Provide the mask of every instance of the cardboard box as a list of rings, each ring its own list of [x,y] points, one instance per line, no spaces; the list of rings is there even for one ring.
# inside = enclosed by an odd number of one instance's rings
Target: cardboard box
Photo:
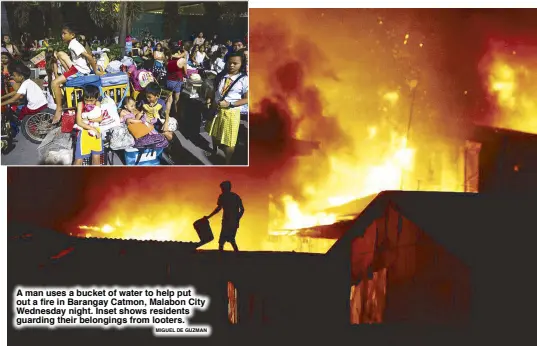
[[[36,65],[37,64],[40,62],[45,60],[45,51],[43,51],[36,56],[30,60],[32,64]]]

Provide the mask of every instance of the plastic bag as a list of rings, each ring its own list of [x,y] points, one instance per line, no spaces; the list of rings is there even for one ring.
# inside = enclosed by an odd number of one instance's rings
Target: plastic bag
[[[113,150],[122,150],[133,147],[135,140],[128,130],[127,126],[122,125],[114,128],[111,130],[110,147]]]
[[[170,117],[168,121],[168,130],[173,132],[176,131],[177,131],[178,123],[176,119],[171,117]]]
[[[121,72],[121,65],[122,65],[120,61],[114,60],[115,61],[111,61],[106,69],[106,72],[111,73],[116,73]]]
[[[68,149],[63,149],[56,151],[52,150],[48,152],[46,158],[45,156],[44,164],[47,165],[71,165],[73,161],[73,151]]]
[[[101,111],[103,118],[99,125],[102,132],[118,126],[121,124],[119,115],[115,101],[111,97],[105,96],[101,102]]]
[[[44,162],[46,160],[49,152],[54,151],[58,152],[64,149],[72,151],[73,149],[73,140],[70,133],[62,133],[60,127],[58,127],[49,132],[37,149],[40,162]]]

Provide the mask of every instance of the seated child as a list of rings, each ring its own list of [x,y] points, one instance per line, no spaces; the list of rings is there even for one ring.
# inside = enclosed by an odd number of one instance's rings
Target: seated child
[[[133,97],[128,96],[125,99],[122,110],[120,112],[120,122],[128,126],[128,125],[136,123],[140,123],[149,124],[146,120],[144,114],[136,108],[136,102]],[[158,132],[154,129],[148,134],[158,134]]]
[[[13,62],[8,67],[8,71],[13,77],[16,83],[20,84],[20,86],[17,90],[2,96],[2,105],[9,104],[18,103],[19,100],[25,96],[27,100],[27,105],[23,107],[19,114],[19,120],[21,120],[27,115],[35,114],[46,109],[47,107],[47,101],[43,90],[36,83],[29,79],[31,73],[31,69],[19,62]]]
[[[154,82],[148,84],[144,91],[144,97],[141,103],[141,107],[144,113],[140,113],[140,115],[136,118],[153,125],[157,131],[161,133],[170,141],[173,139],[173,132],[169,131],[168,127],[169,119],[169,115],[172,105],[173,99],[170,95],[165,103],[160,97],[161,93],[161,88],[159,84]]]
[[[76,124],[80,130],[77,135],[77,142],[75,154],[75,165],[82,165],[83,159],[92,156],[92,165],[100,165],[100,156],[103,151],[103,147],[101,133],[98,124],[103,120],[102,116],[96,118],[92,115],[90,116],[86,115],[87,118],[91,117],[91,119],[83,119],[83,113],[91,113],[96,111],[97,109],[100,114],[100,102],[98,99],[100,92],[98,87],[92,85],[88,85],[84,88],[83,101],[79,102],[77,107]]]
[[[52,120],[52,124],[57,124],[61,120],[62,110],[62,100],[61,85],[65,83],[67,79],[90,74],[91,72],[87,62],[89,62],[95,74],[100,76],[104,74],[102,70],[98,68],[95,60],[91,54],[86,49],[76,38],[76,32],[72,26],[68,25],[64,25],[62,29],[62,40],[70,45],[68,47],[71,54],[71,59],[65,52],[57,52],[56,56],[68,69],[65,73],[52,81],[51,85],[57,106],[55,114]]]
[[[119,115],[120,115],[120,120],[121,124],[125,124],[128,125],[134,123],[139,123],[143,121],[135,119],[140,112],[136,107],[136,102],[133,97],[129,96],[127,96],[124,100],[122,108]]]
[[[101,109],[99,105],[94,107],[90,105],[86,104],[81,115],[83,122],[91,127],[95,127],[99,126],[98,119],[102,119]],[[98,136],[94,130],[89,130],[88,133],[90,136],[94,137]],[[83,129],[76,124],[74,126],[75,129],[81,130]]]

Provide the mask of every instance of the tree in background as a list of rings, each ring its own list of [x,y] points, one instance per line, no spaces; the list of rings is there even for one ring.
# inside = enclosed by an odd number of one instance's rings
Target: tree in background
[[[126,17],[126,32],[128,33],[132,27],[133,21],[138,20],[143,12],[143,4],[140,2],[127,2],[126,11],[120,11],[120,1],[69,2],[28,2],[5,2],[6,10],[9,13],[13,13],[12,19],[9,24],[12,28],[14,23],[20,29],[29,24],[30,16],[33,12],[41,12],[43,24],[46,34],[48,34],[47,29],[51,28],[54,35],[59,35],[61,31],[61,26],[64,20],[62,9],[69,6],[74,6],[78,7],[83,6],[87,9],[89,16],[95,25],[100,28],[106,27],[110,27],[114,30],[121,30],[122,15]]]
[[[122,20],[126,19],[126,35],[131,33],[133,22],[141,17],[143,10],[143,4],[140,2],[132,2],[128,1],[125,7],[121,7],[122,1],[103,1],[99,2],[86,3],[91,11],[90,15],[95,23],[100,27],[107,25],[109,25],[118,30],[121,30]]]
[[[124,7],[121,1],[64,2],[30,2],[3,2],[6,8],[9,25],[12,30],[13,39],[17,39],[22,28],[26,27],[37,15],[42,17],[42,29],[34,26],[34,31],[44,32],[45,36],[49,35],[49,27],[55,37],[60,37],[61,27],[65,18],[64,13],[77,13],[81,11],[88,14],[82,21],[76,20],[81,26],[94,25],[102,31],[106,32],[110,30],[118,32],[123,39],[132,31],[133,23],[143,15],[143,3],[128,1]],[[203,19],[206,28],[212,28],[216,32],[220,28],[232,24],[243,14],[248,12],[248,2],[219,2],[202,2],[205,15]],[[172,38],[177,30],[177,24],[181,18],[180,3],[176,2],[164,2],[163,21],[165,38]],[[94,36],[88,32],[96,30],[88,30],[87,37]],[[124,19],[127,25],[122,25]]]
[[[134,21],[140,18],[143,12],[143,5],[141,2],[121,1],[103,1],[99,2],[90,2],[86,3],[91,18],[98,27],[104,27],[105,25],[109,25],[120,33],[120,45],[122,46],[124,55],[125,42],[125,38],[132,28],[133,21]]]
[[[248,2],[205,2],[203,5],[205,10],[204,21],[206,28],[212,27],[215,32],[222,31],[220,30],[234,24],[241,15],[248,12]]]
[[[248,13],[248,2],[217,2],[220,8],[220,14],[218,19],[223,22],[227,24],[232,24],[243,14]]]
[[[125,36],[131,32],[133,21],[134,21],[140,18],[143,12],[143,3],[139,2],[135,2],[127,1],[123,11],[120,5],[124,2],[118,1],[103,1],[99,2],[90,2],[86,3],[91,18],[97,26],[102,27],[109,25],[119,31],[121,30],[121,24],[124,16],[126,23],[126,31]]]
[[[120,12],[118,13],[123,14],[119,17],[121,18],[120,25],[120,31],[119,42],[121,49],[122,55],[126,55],[126,40],[128,24],[128,9],[129,3],[125,1],[122,1],[120,5]]]
[[[48,36],[48,28],[51,28],[53,34],[59,34],[61,31],[61,26],[63,22],[63,17],[62,8],[65,4],[61,2],[28,2],[4,2],[7,13],[13,13],[13,17],[8,15],[9,24],[12,29],[18,28],[18,31],[30,23],[30,16],[34,11],[41,14],[44,31]],[[15,34],[19,32],[14,32],[11,34]]]
[[[177,24],[180,20],[179,7],[179,2],[165,2],[163,14],[163,25],[164,36],[167,38],[172,38],[176,32]]]

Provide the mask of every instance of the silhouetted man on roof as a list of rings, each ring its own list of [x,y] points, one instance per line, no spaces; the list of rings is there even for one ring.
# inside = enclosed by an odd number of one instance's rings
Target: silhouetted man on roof
[[[235,238],[240,222],[245,210],[241,199],[239,195],[231,191],[231,181],[225,181],[220,184],[220,186],[222,193],[219,197],[217,202],[217,206],[213,212],[208,216],[205,217],[208,219],[217,214],[222,208],[223,210],[222,227],[219,240],[219,251],[223,251],[224,246],[226,242],[230,243],[235,251],[239,251]]]

